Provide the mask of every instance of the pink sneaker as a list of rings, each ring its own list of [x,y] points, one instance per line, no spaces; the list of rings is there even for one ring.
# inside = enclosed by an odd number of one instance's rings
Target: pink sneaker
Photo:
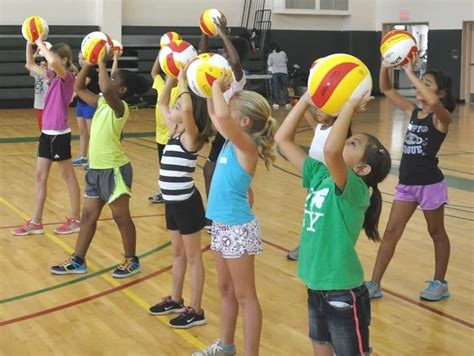
[[[18,236],[35,235],[39,234],[43,234],[43,224],[41,223],[34,223],[32,220],[28,220],[23,226],[19,227],[12,231],[13,235]]]
[[[66,216],[66,221],[60,226],[53,230],[57,234],[64,235],[69,234],[76,233],[80,231],[80,220],[78,220],[71,218],[67,218]]]

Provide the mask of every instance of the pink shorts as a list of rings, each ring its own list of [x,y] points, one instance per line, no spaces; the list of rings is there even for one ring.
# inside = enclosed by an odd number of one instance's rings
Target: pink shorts
[[[434,210],[443,205],[448,203],[448,187],[446,181],[444,180],[438,183],[427,185],[409,185],[397,184],[394,200],[401,201],[413,201],[418,203],[422,210]]]

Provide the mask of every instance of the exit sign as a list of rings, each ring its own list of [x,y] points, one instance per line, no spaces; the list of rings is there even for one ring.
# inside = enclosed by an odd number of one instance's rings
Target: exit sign
[[[409,11],[405,9],[400,11],[400,20],[409,20]]]

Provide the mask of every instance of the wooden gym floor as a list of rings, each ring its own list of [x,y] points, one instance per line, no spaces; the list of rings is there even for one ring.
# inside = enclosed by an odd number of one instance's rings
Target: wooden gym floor
[[[206,274],[203,304],[209,324],[184,331],[175,331],[166,325],[168,317],[151,317],[146,309],[171,291],[171,248],[165,228],[164,205],[149,205],[146,198],[156,190],[157,170],[154,136],[154,110],[135,110],[125,129],[124,146],[135,170],[131,208],[138,234],[137,250],[142,262],[142,273],[120,282],[109,275],[112,267],[121,261],[122,246],[119,235],[108,208],[104,209],[88,258],[90,273],[79,276],[52,276],[48,267],[63,260],[74,247],[76,235],[60,237],[52,232],[53,227],[62,221],[69,210],[67,192],[56,165],[52,168],[44,217],[46,232],[43,236],[13,237],[10,230],[30,217],[33,208],[35,156],[38,131],[33,110],[0,110],[0,117],[0,311],[0,355],[43,355],[58,354],[81,355],[186,355],[214,341],[219,335],[219,301],[213,255],[209,248],[210,238],[206,232],[201,235]],[[455,121],[440,152],[440,163],[449,184],[450,203],[446,209],[446,224],[452,246],[448,276],[451,298],[437,303],[420,302],[417,296],[434,273],[433,248],[421,212],[417,211],[408,226],[384,280],[385,297],[372,303],[371,345],[376,355],[471,355],[474,349],[473,333],[474,321],[473,247],[474,193],[474,108],[463,104],[455,112]],[[305,193],[296,172],[282,157],[278,157],[275,167],[267,172],[261,162],[253,185],[256,197],[255,210],[264,228],[264,253],[257,258],[257,285],[264,316],[261,355],[307,355],[313,352],[307,336],[306,294],[304,286],[295,275],[296,263],[286,260],[286,252],[298,244]],[[374,133],[392,151],[393,172],[382,185],[384,204],[380,227],[383,232],[392,201],[407,120],[384,99],[377,98],[366,113],[359,115],[354,121],[353,130]],[[368,279],[370,277],[378,246],[361,235],[357,248]],[[313,133],[304,123],[296,136],[301,145],[308,146]],[[202,171],[198,169],[195,176],[200,191],[204,193]],[[237,350],[242,350],[241,320],[236,336]],[[202,150],[198,163],[202,168],[209,146]],[[84,187],[84,170],[76,168],[79,182]],[[69,118],[74,133],[78,132],[72,109]],[[189,278],[186,279],[184,299],[189,300]],[[285,111],[281,109],[275,113],[280,120],[284,117]],[[73,142],[73,155],[77,155],[79,143]]]

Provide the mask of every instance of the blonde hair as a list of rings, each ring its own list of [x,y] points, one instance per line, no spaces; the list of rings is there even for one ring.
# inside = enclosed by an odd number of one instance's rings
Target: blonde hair
[[[67,59],[66,66],[65,66],[67,70],[75,74],[79,73],[77,67],[73,64],[72,59],[72,51],[69,45],[68,45],[64,43],[58,43],[51,47],[50,51],[54,53],[62,59],[66,58]]]
[[[250,129],[249,132],[257,139],[257,143],[259,147],[259,153],[263,157],[267,170],[275,160],[276,156],[276,144],[275,146],[274,136],[278,128],[278,122],[271,116],[272,112],[271,108],[267,100],[261,95],[252,91],[243,90],[234,94],[234,98],[238,101],[241,117],[248,117],[251,121]]]

